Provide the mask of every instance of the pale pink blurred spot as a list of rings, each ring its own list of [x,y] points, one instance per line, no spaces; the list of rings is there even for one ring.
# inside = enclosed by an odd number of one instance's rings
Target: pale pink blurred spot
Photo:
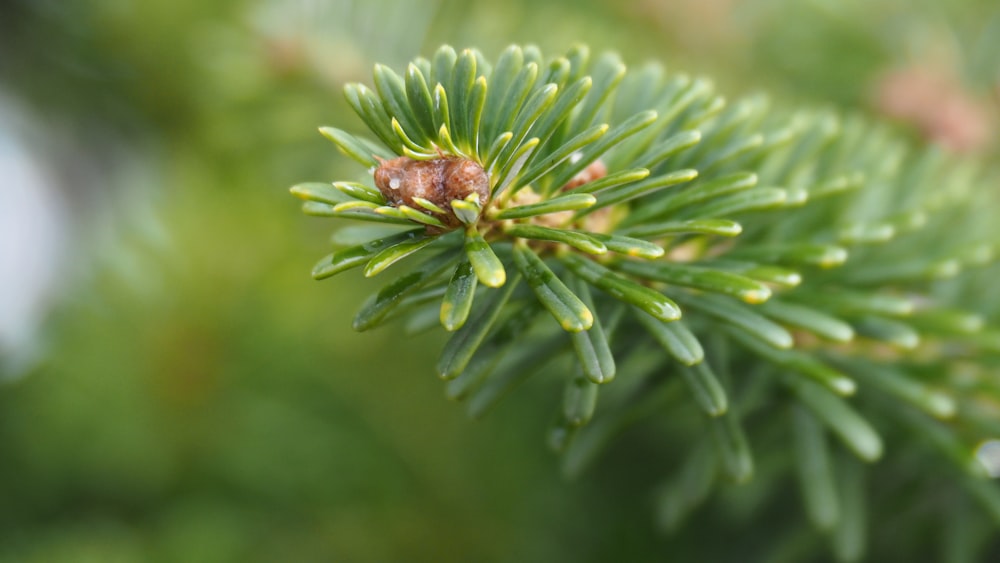
[[[940,144],[955,152],[975,152],[983,149],[991,143],[997,118],[985,102],[977,99],[963,89],[960,80],[949,71],[929,66],[921,67],[915,66],[888,71],[876,80],[875,105],[877,110],[885,116],[906,122],[916,127],[927,140]]]

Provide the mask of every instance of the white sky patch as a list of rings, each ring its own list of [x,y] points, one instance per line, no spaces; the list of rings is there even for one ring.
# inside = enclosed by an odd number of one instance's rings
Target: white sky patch
[[[14,369],[34,353],[35,339],[48,310],[59,272],[61,248],[65,233],[63,202],[28,148],[15,135],[15,127],[0,127],[0,313],[0,356],[9,354]],[[11,122],[11,108],[0,105],[0,122]]]
[[[995,439],[984,442],[976,449],[976,456],[979,461],[986,469],[989,475],[995,479],[1000,477],[1000,440]]]

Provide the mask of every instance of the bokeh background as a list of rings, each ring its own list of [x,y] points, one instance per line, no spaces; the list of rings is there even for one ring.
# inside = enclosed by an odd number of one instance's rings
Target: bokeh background
[[[693,526],[672,537],[657,533],[641,481],[656,474],[658,462],[626,448],[615,449],[591,474],[565,482],[541,437],[561,388],[542,377],[482,421],[473,422],[445,399],[432,367],[442,334],[407,336],[399,325],[359,336],[349,329],[354,309],[372,288],[355,272],[318,284],[308,274],[315,259],[329,251],[335,224],[302,216],[286,187],[305,181],[324,181],[363,174],[315,132],[318,125],[361,128],[340,94],[345,81],[367,81],[374,61],[399,67],[416,55],[429,55],[441,43],[478,47],[491,58],[510,42],[535,43],[551,55],[578,43],[619,51],[629,63],[661,60],[671,69],[709,76],[732,97],[764,90],[780,103],[825,106],[889,118],[906,135],[985,160],[995,160],[1000,99],[1000,8],[994,0],[608,0],[145,0],[0,0],[0,466],[0,562],[207,561],[659,561],[684,555],[688,546],[713,542],[711,531]]]

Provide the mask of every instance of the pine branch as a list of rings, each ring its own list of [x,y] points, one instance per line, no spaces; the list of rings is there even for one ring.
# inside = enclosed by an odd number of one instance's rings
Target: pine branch
[[[844,473],[831,466],[844,450],[871,464],[895,447],[885,440],[929,436],[934,460],[959,475],[952,481],[991,510],[1000,505],[1000,491],[984,482],[972,448],[997,425],[967,405],[1000,400],[992,374],[1000,356],[999,300],[969,300],[994,272],[1000,237],[986,180],[964,163],[950,162],[931,149],[912,149],[877,124],[822,112],[787,113],[756,97],[726,105],[707,82],[649,66],[630,72],[610,53],[592,60],[583,46],[549,61],[534,48],[508,47],[491,67],[479,52],[443,47],[430,60],[416,59],[402,75],[377,65],[373,87],[347,85],[346,97],[377,141],[327,127],[320,129],[345,155],[374,170],[372,183],[301,184],[292,189],[309,214],[376,223],[361,240],[322,259],[312,271],[317,280],[360,266],[368,277],[396,275],[361,308],[353,326],[366,331],[394,318],[437,318],[452,333],[437,367],[451,397],[467,400],[478,417],[541,366],[540,359],[564,355],[576,358],[549,440],[576,473],[623,429],[653,413],[688,429],[666,404],[698,408],[704,421],[678,474],[665,485],[660,518],[670,530],[720,485],[715,472],[737,482],[749,481],[759,458],[773,456],[786,445],[754,446],[774,424],[794,447],[806,513],[840,559],[853,560],[863,553],[862,513],[871,502],[865,495],[863,467],[843,460]],[[657,349],[650,366],[633,367],[632,353]],[[686,395],[671,391],[682,380]]]

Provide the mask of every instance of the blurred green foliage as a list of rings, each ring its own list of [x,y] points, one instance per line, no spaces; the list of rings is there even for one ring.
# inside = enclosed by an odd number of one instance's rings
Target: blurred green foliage
[[[7,0],[0,18],[0,89],[28,104],[53,134],[97,157],[124,146],[137,150],[143,163],[108,161],[104,198],[80,201],[81,221],[70,253],[93,275],[70,278],[45,334],[46,357],[28,373],[0,388],[0,561],[653,561],[734,557],[713,535],[711,511],[673,539],[656,536],[644,491],[676,467],[676,460],[644,458],[641,443],[660,437],[638,431],[619,443],[599,470],[573,483],[562,480],[536,429],[549,423],[549,405],[563,390],[553,378],[541,378],[485,420],[474,424],[444,402],[431,368],[440,337],[405,338],[398,327],[356,336],[348,322],[366,290],[355,275],[317,285],[307,271],[323,249],[324,223],[303,221],[284,187],[300,180],[343,177],[347,165],[314,130],[320,123],[361,126],[348,112],[339,88],[347,80],[365,80],[374,60],[398,64],[443,42],[475,45],[491,55],[510,42],[530,42],[555,52],[582,40],[598,51],[614,47],[628,60],[665,59],[671,66],[709,72],[736,91],[771,87],[790,97],[862,107],[877,72],[905,61],[928,28],[959,36],[963,75],[974,92],[997,88],[996,65],[997,10],[987,1],[939,3],[751,1],[747,2],[583,1],[280,2],[269,0],[90,2]],[[129,219],[130,206],[115,207],[114,239],[107,247],[93,247],[95,222],[109,220],[98,208],[138,190],[162,232],[154,236]],[[753,525],[769,519],[749,515],[745,537],[732,539],[763,558],[776,534]],[[781,506],[797,502],[790,491],[765,513],[792,527]]]

